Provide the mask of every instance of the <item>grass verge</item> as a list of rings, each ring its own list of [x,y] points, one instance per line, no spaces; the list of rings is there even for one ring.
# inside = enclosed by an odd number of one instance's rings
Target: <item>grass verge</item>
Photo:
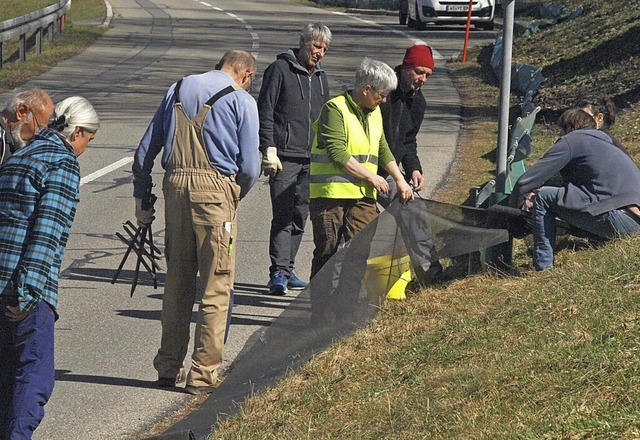
[[[27,35],[28,43],[27,62],[21,62],[18,58],[18,39],[12,40],[5,45],[4,69],[0,69],[0,93],[10,90],[23,84],[31,78],[39,75],[49,70],[60,61],[71,57],[81,52],[96,41],[105,29],[92,25],[80,24],[86,20],[96,20],[100,21],[106,16],[106,8],[103,0],[83,0],[73,2],[68,14],[65,28],[62,34],[55,33],[53,43],[43,38],[42,52],[39,56],[35,52],[35,35]],[[15,9],[2,8],[0,15],[0,21],[22,15],[32,11],[40,9],[52,3],[50,0],[44,2],[39,0],[8,0],[11,4],[15,3]]]

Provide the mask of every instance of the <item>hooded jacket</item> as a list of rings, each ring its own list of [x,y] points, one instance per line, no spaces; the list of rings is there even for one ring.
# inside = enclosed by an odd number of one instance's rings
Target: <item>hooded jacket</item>
[[[17,149],[15,145],[9,128],[2,117],[0,115],[0,164],[4,163]]]
[[[268,66],[264,73],[262,84],[258,100],[258,107],[260,122],[259,136],[260,140],[260,149],[263,153],[268,146],[276,146],[280,157],[303,158],[309,158],[311,145],[314,138],[312,124],[317,118],[323,105],[329,98],[329,90],[327,77],[319,62],[310,73],[296,58],[299,49],[290,49],[289,51],[279,54],[274,62]]]

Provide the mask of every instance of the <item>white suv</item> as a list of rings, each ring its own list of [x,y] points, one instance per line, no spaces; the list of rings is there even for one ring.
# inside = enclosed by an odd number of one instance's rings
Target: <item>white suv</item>
[[[409,27],[425,28],[426,23],[443,24],[466,24],[470,1],[468,0],[408,0],[407,23]],[[478,28],[489,30],[494,29],[495,0],[473,0],[471,22]]]

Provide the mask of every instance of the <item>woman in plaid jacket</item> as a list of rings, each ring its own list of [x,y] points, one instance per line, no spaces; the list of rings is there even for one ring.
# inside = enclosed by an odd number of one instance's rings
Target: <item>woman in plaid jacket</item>
[[[44,406],[52,393],[54,382],[54,323],[56,317],[58,278],[64,249],[66,245],[79,197],[80,171],[77,157],[84,152],[99,126],[99,118],[90,103],[82,97],[71,97],[56,105],[56,118],[47,129],[40,130],[30,144],[14,153],[0,168],[0,310],[0,428],[0,438],[29,439],[44,416]]]

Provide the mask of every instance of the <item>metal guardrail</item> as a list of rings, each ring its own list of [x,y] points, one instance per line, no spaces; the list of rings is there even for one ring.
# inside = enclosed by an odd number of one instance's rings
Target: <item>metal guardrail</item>
[[[3,68],[4,58],[4,43],[17,37],[20,37],[19,48],[19,59],[25,62],[27,51],[27,34],[35,31],[36,43],[36,54],[42,53],[42,36],[45,28],[47,32],[47,37],[49,41],[53,41],[54,29],[54,24],[57,24],[58,32],[61,33],[64,26],[64,18],[71,5],[71,0],[59,0],[58,2],[40,10],[25,15],[0,22],[0,68]]]

